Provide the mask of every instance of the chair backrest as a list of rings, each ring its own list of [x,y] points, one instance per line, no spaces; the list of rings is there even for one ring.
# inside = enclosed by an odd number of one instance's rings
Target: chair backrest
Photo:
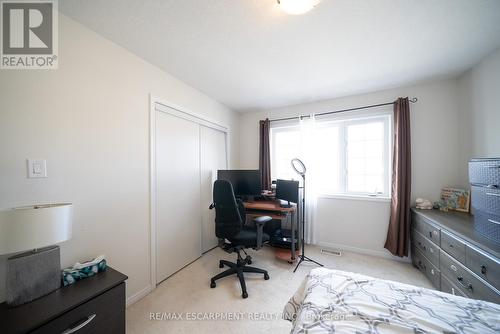
[[[230,182],[225,180],[218,180],[214,182],[213,195],[214,206],[216,210],[215,221],[215,233],[218,238],[229,238],[239,233],[243,226],[243,220],[245,216],[243,205],[241,201],[237,201],[234,194],[233,188]]]

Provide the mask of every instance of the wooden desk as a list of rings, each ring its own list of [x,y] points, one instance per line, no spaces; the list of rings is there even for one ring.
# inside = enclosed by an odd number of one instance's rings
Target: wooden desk
[[[295,227],[294,220],[297,207],[295,206],[288,208],[281,207],[281,202],[278,200],[264,200],[266,201],[261,201],[243,202],[247,215],[251,215],[260,216],[264,215],[269,216],[274,219],[282,219],[287,218],[290,214],[291,218],[291,261],[295,260],[296,256],[295,243],[296,243],[295,236]]]

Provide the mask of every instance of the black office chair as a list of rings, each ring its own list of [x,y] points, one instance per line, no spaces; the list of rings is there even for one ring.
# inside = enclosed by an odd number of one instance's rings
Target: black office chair
[[[252,263],[251,257],[245,252],[245,248],[252,248],[256,250],[260,249],[264,243],[269,241],[269,235],[263,232],[264,224],[272,220],[272,218],[267,216],[258,217],[253,220],[255,224],[255,228],[246,227],[244,224],[246,219],[244,206],[241,200],[235,198],[231,183],[225,180],[218,180],[214,182],[213,199],[214,203],[210,207],[210,209],[216,208],[215,227],[215,233],[219,241],[219,246],[225,251],[229,253],[236,252],[238,256],[236,263],[224,260],[220,260],[219,265],[220,269],[226,266],[230,268],[211,278],[210,288],[216,288],[216,280],[235,274],[238,276],[241,286],[243,299],[248,297],[243,272],[259,273],[264,274],[264,279],[268,281],[269,277],[267,270],[251,267],[246,265]],[[241,250],[246,256],[244,259],[241,255]]]

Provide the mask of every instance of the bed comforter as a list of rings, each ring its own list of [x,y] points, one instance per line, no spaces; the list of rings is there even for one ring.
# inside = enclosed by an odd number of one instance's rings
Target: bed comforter
[[[500,305],[488,302],[470,299],[433,290],[348,272],[319,268],[313,270],[306,277],[297,291],[285,306],[284,318],[291,321],[293,325],[291,333],[500,333]]]

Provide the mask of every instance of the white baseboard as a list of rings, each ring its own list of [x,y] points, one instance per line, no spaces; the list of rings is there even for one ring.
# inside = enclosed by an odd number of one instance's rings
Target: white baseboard
[[[342,250],[361,254],[375,256],[385,258],[402,262],[410,263],[411,261],[409,257],[405,257],[401,258],[401,257],[394,256],[387,251],[379,250],[375,250],[356,247],[341,244],[325,242],[318,242],[317,245],[321,247],[324,247]]]
[[[150,285],[147,286],[138,292],[131,296],[127,298],[126,303],[126,307],[128,307],[148,295],[153,289],[154,288]]]

